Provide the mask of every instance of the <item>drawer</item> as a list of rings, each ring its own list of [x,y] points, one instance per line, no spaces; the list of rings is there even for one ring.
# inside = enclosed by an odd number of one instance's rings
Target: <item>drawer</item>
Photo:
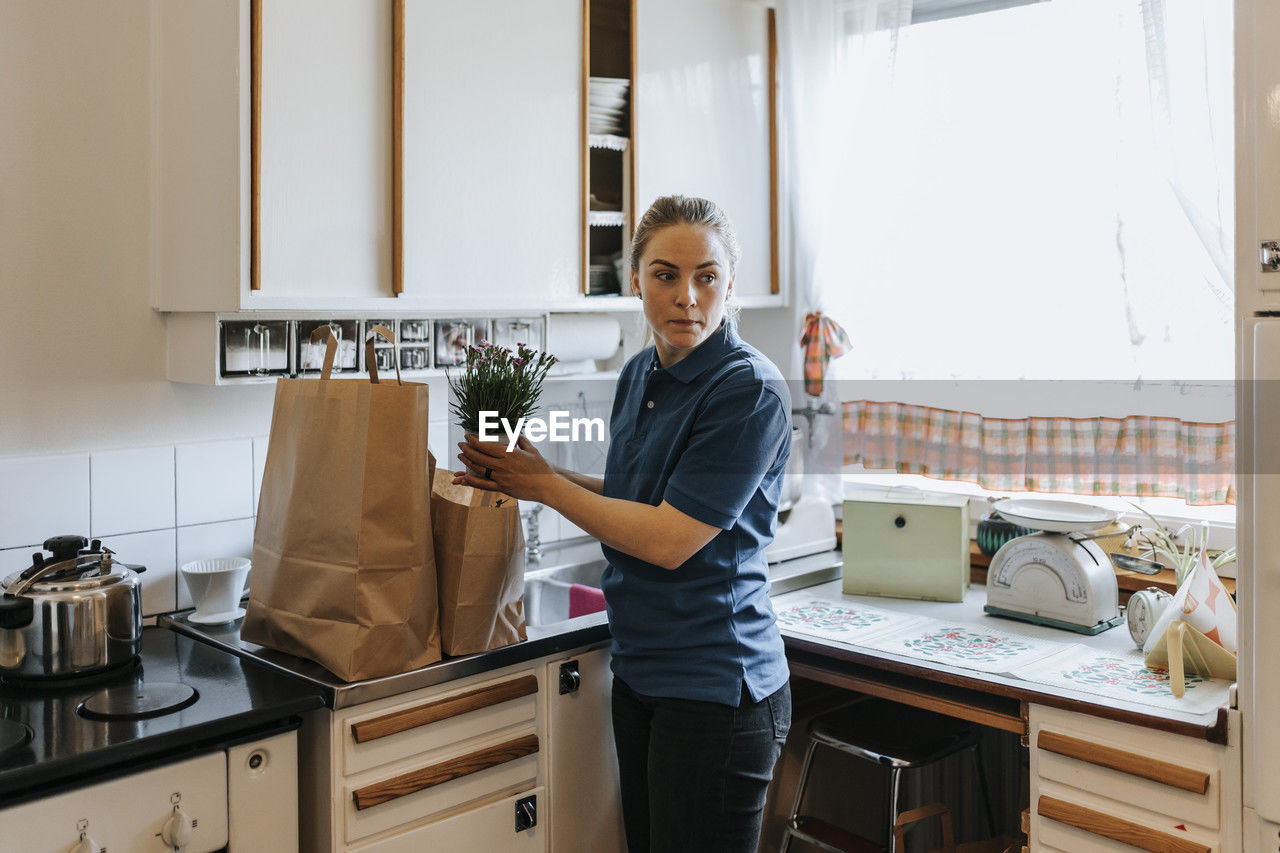
[[[481,805],[357,848],[362,853],[469,853],[480,850],[510,853],[543,853],[546,849],[547,829],[541,812],[546,803],[545,790],[540,786],[485,805]],[[539,811],[538,823],[532,828],[516,833],[514,817],[516,801],[533,796]]]
[[[1033,849],[1070,851],[1074,853],[1133,853],[1134,849],[1162,853],[1221,853],[1221,847],[1216,834],[1194,826],[1179,831],[1173,824],[1153,825],[1140,814],[1130,814],[1100,799],[1087,797],[1069,789],[1045,786],[1033,802],[1032,835]]]
[[[539,738],[531,726],[522,730],[508,731],[482,742],[469,744],[465,749],[434,753],[420,762],[402,762],[386,773],[372,772],[347,781],[343,788],[346,831],[345,838],[348,843],[404,825],[421,822],[441,813],[469,804],[532,789],[542,782]]]
[[[490,735],[501,730],[535,723],[539,680],[531,670],[506,677],[473,683],[444,691],[431,691],[412,700],[385,704],[347,717],[339,724],[342,743],[344,775],[352,775],[393,762]]]
[[[1046,728],[1033,732],[1033,745],[1037,752],[1037,774],[1040,780],[1050,780],[1171,818],[1176,823],[1189,822],[1213,829],[1220,828],[1220,775],[1217,768],[1189,761],[1174,751],[1157,756],[1132,750],[1125,745],[1095,737],[1089,740]]]

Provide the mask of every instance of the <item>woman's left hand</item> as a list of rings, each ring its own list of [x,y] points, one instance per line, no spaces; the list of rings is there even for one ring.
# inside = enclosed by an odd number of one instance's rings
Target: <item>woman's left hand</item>
[[[503,493],[518,499],[538,501],[541,489],[555,474],[554,469],[524,436],[520,436],[516,447],[509,451],[504,442],[483,442],[474,434],[467,433],[464,442],[458,444],[460,451],[458,458],[466,466],[464,471],[454,472],[453,484],[470,486]]]

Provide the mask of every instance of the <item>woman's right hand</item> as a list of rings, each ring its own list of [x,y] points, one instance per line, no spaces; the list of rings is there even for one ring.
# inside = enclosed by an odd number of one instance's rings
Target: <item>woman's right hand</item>
[[[509,451],[503,442],[483,442],[474,434],[468,433],[460,444],[458,458],[465,466],[463,471],[454,472],[454,484],[501,492],[521,500],[543,502],[539,496],[544,493],[549,481],[557,476],[556,471],[526,437],[520,436],[516,446]]]

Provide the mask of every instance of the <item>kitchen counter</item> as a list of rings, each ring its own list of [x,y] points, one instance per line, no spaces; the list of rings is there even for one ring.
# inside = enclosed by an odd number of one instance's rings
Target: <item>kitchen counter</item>
[[[1206,713],[1188,713],[1076,690],[1058,688],[1013,677],[926,661],[859,644],[840,642],[783,628],[783,634],[793,674],[923,707],[1013,732],[1026,733],[1026,705],[1031,703],[1054,707],[1225,744],[1228,726],[1226,705]],[[1122,655],[1136,648],[1123,624],[1094,637],[984,614],[985,587],[975,584],[961,603],[921,601],[868,596],[845,596],[838,580],[810,587],[799,593],[774,599],[778,611],[809,594],[938,620],[983,625],[993,631],[1067,644],[1076,644],[1090,651]]]
[[[239,635],[242,620],[223,626],[196,625],[187,621],[188,612],[162,617],[162,622],[175,631],[191,636],[305,681],[318,691],[327,707],[337,710],[478,674],[608,640],[610,636],[605,613],[599,612],[543,627],[528,627],[525,641],[477,654],[450,658],[401,674],[353,682],[342,681],[317,663],[242,640]]]
[[[189,612],[162,617],[162,623],[175,630],[302,679],[319,691],[328,707],[336,710],[532,660],[607,641],[610,637],[606,613],[598,612],[542,626],[528,626],[526,641],[477,654],[451,658],[402,674],[355,682],[344,682],[314,662],[244,641],[240,637],[241,621],[221,626],[196,625],[188,621]],[[837,550],[792,560],[771,567],[771,594],[778,595],[840,577],[841,556]],[[589,540],[548,547],[541,565],[528,571],[544,571],[600,556],[599,544]]]

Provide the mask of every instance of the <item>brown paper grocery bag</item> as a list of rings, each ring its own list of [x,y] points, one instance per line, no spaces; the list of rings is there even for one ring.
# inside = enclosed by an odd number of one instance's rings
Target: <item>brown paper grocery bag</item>
[[[525,640],[527,636],[523,610],[524,570],[524,539],[516,500],[498,493],[452,484],[452,473],[439,469],[434,475],[431,505],[440,612],[442,653],[454,656],[475,653]]]
[[[283,379],[278,382],[255,531],[251,595],[241,632],[242,639],[318,662],[346,681],[386,676],[417,668],[441,659],[429,499],[428,386],[420,383],[379,383],[371,363],[371,381],[329,379],[335,345],[331,335],[321,379]]]

